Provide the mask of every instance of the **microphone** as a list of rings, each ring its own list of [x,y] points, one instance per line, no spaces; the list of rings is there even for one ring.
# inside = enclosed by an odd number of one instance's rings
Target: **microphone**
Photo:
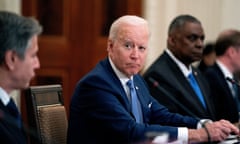
[[[226,80],[233,84],[234,84],[240,87],[240,84],[236,81],[233,79],[229,77],[226,77]]]
[[[151,83],[153,87],[158,89],[160,91],[165,95],[166,95],[178,106],[184,110],[187,114],[191,116],[199,119],[199,117],[197,116],[182,104],[174,97],[170,94],[169,93],[168,91],[161,87],[160,86],[158,82],[158,80],[157,82],[154,78],[150,77],[148,79]]]

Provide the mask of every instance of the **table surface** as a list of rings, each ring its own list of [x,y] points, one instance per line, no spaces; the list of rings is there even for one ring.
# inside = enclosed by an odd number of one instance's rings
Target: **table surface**
[[[230,135],[227,139],[227,140],[224,141],[219,143],[220,144],[240,144],[239,137],[238,137],[234,135]]]

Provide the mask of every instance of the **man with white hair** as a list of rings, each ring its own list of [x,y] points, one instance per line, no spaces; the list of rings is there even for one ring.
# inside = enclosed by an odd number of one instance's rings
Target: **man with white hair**
[[[201,123],[206,128],[200,128],[201,120],[169,112],[165,107],[161,105],[151,96],[144,80],[138,73],[143,67],[147,55],[149,36],[150,34],[147,21],[140,17],[127,15],[119,18],[113,23],[111,27],[107,45],[108,57],[97,64],[95,68],[91,71],[79,81],[73,94],[70,106],[70,112],[67,143],[70,144],[115,144],[144,143],[147,139],[147,133],[152,132],[169,133],[169,141],[182,140],[186,143],[197,142],[216,141],[220,141],[224,139],[232,132],[238,134],[239,130],[227,121],[223,120],[216,122],[205,124]],[[199,129],[196,129],[199,125]]]

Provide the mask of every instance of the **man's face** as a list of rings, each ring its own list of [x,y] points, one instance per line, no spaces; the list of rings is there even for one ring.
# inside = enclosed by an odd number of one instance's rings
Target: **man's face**
[[[147,27],[145,26],[139,25],[141,26],[135,26],[125,25],[118,33],[117,39],[113,40],[109,40],[108,43],[108,49],[109,55],[111,58],[113,62],[119,70],[127,76],[129,77],[135,74],[136,74],[143,68],[145,61],[147,53],[149,34]]]
[[[235,46],[239,48],[230,48],[232,49],[231,54],[231,64],[233,68],[233,72],[235,73],[239,73],[240,71],[240,46]]]
[[[202,56],[204,37],[204,32],[202,26],[198,23],[186,22],[182,27],[176,30],[169,36],[168,41],[171,50],[177,58],[181,61],[186,65],[188,65],[195,61],[200,60]]]
[[[13,83],[12,84],[12,88],[15,89],[20,89],[28,87],[31,79],[35,76],[35,69],[41,68],[40,67],[40,63],[37,55],[38,49],[38,41],[37,36],[34,36],[31,40],[30,46],[26,50],[24,59],[19,58],[16,54],[14,57],[15,58],[14,60],[13,69],[10,71],[11,75],[10,74]]]

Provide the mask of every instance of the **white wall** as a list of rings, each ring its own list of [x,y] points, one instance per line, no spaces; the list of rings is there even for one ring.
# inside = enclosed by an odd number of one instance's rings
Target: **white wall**
[[[168,26],[173,18],[180,14],[190,14],[196,17],[201,21],[205,31],[206,37],[205,43],[206,42],[215,40],[219,32],[227,28],[235,28],[240,29],[240,20],[237,15],[240,4],[240,0],[144,0],[144,5],[143,9],[144,17],[149,21],[151,30],[152,32],[152,36],[150,42],[150,49],[146,64],[144,70],[149,67],[154,60],[159,56],[166,47],[166,43],[167,33]]]
[[[20,3],[21,5],[21,0],[0,0],[0,10],[5,10],[12,11],[18,13],[20,13],[20,7],[21,9],[20,5],[21,7]]]

